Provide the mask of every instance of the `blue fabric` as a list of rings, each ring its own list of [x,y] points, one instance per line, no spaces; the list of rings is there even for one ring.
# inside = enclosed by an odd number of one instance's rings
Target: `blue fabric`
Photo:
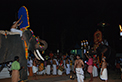
[[[26,27],[30,26],[28,24],[27,13],[25,8],[23,7],[21,7],[18,12],[18,20],[21,16],[22,14],[22,17],[19,23],[22,21],[23,21],[21,25],[20,24],[20,29]]]

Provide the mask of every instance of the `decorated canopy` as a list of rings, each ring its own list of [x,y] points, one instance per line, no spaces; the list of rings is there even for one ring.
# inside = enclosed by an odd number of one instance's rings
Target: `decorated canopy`
[[[19,9],[18,14],[18,20],[21,16],[22,14],[22,17],[20,21],[21,22],[22,20],[22,24],[20,26],[20,30],[24,29],[28,29],[26,28],[30,27],[29,17],[28,10],[25,6],[23,6]]]

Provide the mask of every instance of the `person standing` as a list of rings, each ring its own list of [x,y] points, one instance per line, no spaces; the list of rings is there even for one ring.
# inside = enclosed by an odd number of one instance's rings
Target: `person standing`
[[[33,74],[34,78],[37,79],[36,77],[38,69],[37,64],[38,63],[36,58],[34,58],[33,63],[33,68],[32,66]]]
[[[33,61],[31,59],[31,57],[30,57],[27,62],[28,69],[29,73],[29,76],[33,76],[32,68],[33,64]]]
[[[52,50],[49,55],[51,59],[53,58],[54,54],[53,55]]]
[[[77,81],[80,82],[84,82],[84,71],[83,70],[84,66],[84,62],[81,60],[79,55],[76,56],[77,59],[75,60],[74,67],[74,74],[76,69]]]
[[[49,75],[50,75],[51,67],[51,63],[49,59],[48,58],[46,69],[46,74]]]
[[[14,57],[14,61],[11,66],[12,74],[12,80],[11,78],[12,82],[16,82],[20,81],[19,75],[20,77],[19,72],[22,68],[23,68],[25,67],[20,67],[19,58],[20,57],[16,56]]]
[[[64,68],[63,61],[64,60],[59,60],[58,73],[58,75],[62,75],[63,73]]]
[[[102,61],[102,67],[100,72],[100,76],[101,80],[105,80],[105,82],[109,81],[108,80],[107,67],[106,57],[104,56],[102,59],[103,63]]]
[[[52,63],[53,61],[53,73],[51,74],[56,75],[57,73],[57,63],[55,59],[53,59]]]
[[[89,57],[85,52],[86,57],[88,58],[88,62],[86,62],[88,66],[88,70],[87,70],[89,74],[90,72],[90,76],[92,78],[88,81],[93,81],[93,74],[92,73],[93,69],[93,65],[92,67],[93,63],[93,59],[90,54]]]
[[[97,64],[97,60],[98,59],[94,58],[93,63],[93,72],[92,70],[93,77],[98,77],[98,69]]]
[[[66,75],[69,75],[70,73],[70,62],[69,58],[66,58],[66,66],[65,64],[66,70]]]

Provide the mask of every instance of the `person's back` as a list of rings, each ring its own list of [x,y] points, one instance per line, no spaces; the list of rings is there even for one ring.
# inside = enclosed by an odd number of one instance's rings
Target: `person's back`
[[[15,56],[14,61],[11,66],[12,74],[12,82],[18,82],[20,80],[19,75],[20,65],[19,61],[19,57],[17,56]]]

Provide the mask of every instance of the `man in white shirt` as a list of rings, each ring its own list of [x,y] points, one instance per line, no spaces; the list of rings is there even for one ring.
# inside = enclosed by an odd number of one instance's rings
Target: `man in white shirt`
[[[29,73],[29,76],[33,76],[32,68],[33,64],[33,60],[32,62],[31,58],[30,56],[27,62],[28,69]]]

